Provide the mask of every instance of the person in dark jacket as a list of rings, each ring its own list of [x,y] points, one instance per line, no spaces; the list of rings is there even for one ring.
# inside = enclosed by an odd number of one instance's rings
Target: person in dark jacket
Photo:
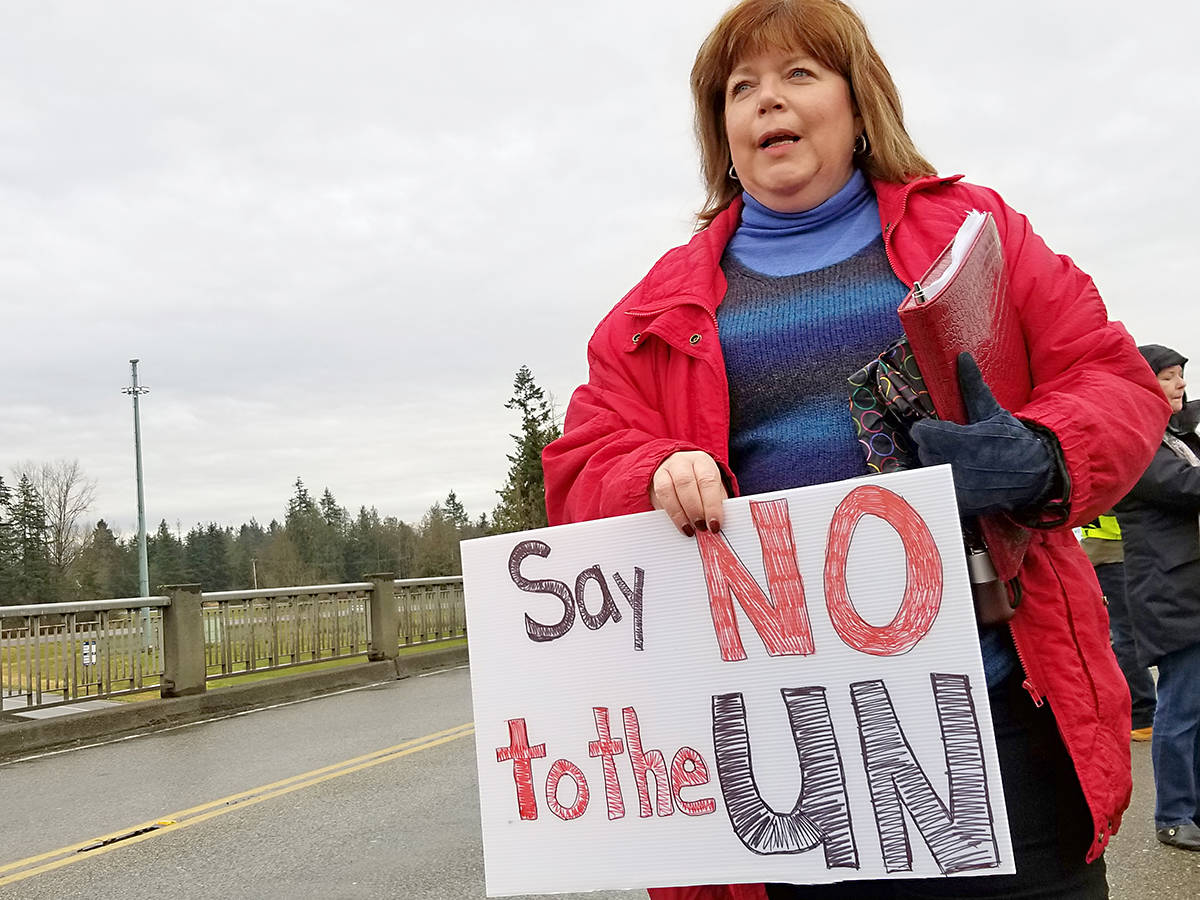
[[[1174,412],[1161,444],[1145,473],[1116,508],[1124,541],[1127,589],[1140,663],[1158,666],[1158,700],[1153,727],[1152,750],[1156,791],[1155,823],[1158,840],[1184,850],[1200,851],[1200,677],[1200,440],[1195,431],[1200,418],[1200,401],[1186,402],[1183,368],[1187,361],[1180,353],[1158,344],[1138,347],[1156,374]]]

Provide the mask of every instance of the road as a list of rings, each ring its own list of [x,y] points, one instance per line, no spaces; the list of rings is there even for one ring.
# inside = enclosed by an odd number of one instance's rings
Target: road
[[[258,898],[481,898],[484,894],[468,672],[455,669],[0,766],[4,811],[0,826],[0,897],[39,900],[80,897],[138,900],[232,896]],[[1113,898],[1192,898],[1200,885],[1200,855],[1166,849],[1155,842],[1148,814],[1152,796],[1147,745],[1135,745],[1135,807],[1108,855]],[[77,848],[160,821],[176,823],[81,852]],[[642,890],[575,895],[581,900],[645,900]]]
[[[485,896],[468,673],[460,669],[380,685],[0,767],[4,811],[0,823],[0,897],[42,900],[76,897],[160,900],[165,897],[334,898],[388,897],[460,900]],[[179,823],[83,853],[56,851],[168,818]],[[31,868],[5,869],[15,861],[45,854],[28,878],[6,882]],[[641,891],[585,895],[592,900],[645,899]]]

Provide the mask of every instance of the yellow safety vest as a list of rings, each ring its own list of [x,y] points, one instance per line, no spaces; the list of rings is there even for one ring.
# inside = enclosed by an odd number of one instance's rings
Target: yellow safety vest
[[[1121,540],[1120,529],[1116,517],[1109,515],[1102,515],[1081,527],[1082,537],[1087,538],[1092,538],[1104,540]]]

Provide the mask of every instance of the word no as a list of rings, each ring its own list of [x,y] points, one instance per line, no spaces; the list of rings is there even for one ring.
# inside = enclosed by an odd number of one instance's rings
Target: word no
[[[901,496],[872,484],[853,488],[836,508],[828,529],[823,576],[825,604],[833,628],[845,644],[859,652],[880,656],[903,654],[913,648],[932,627],[940,608],[943,586],[942,562],[935,540],[921,516]],[[815,649],[787,500],[779,499],[749,503],[768,584],[765,591],[736,554],[723,533],[696,532],[696,544],[702,564],[716,639],[723,661],[746,659],[733,604],[735,598],[771,656],[811,655]],[[899,608],[890,623],[875,627],[859,615],[849,593],[846,574],[853,534],[861,518],[870,515],[884,520],[898,533],[905,551],[905,591]],[[538,539],[518,543],[509,556],[509,577],[522,592],[555,595],[564,606],[560,621],[546,625],[525,614],[526,635],[533,641],[552,641],[567,635],[575,621],[576,608],[586,627],[593,631],[623,618],[599,564],[578,573],[574,587],[556,579],[531,579],[522,574],[521,565],[529,556],[550,557],[551,547]],[[634,648],[643,651],[643,612],[644,570],[635,566],[633,588],[616,571],[611,576],[634,612]],[[591,613],[583,600],[589,584],[594,584],[602,599],[598,613]]]

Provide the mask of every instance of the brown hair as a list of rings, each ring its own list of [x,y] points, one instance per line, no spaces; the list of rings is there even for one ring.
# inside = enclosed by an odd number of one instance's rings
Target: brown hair
[[[745,0],[725,14],[698,51],[690,78],[695,110],[695,127],[701,155],[701,170],[707,193],[706,203],[696,219],[704,227],[743,189],[728,173],[731,160],[724,120],[726,87],[730,73],[743,59],[773,49],[803,49],[827,68],[835,71],[848,80],[852,98],[863,121],[869,151],[856,155],[856,164],[873,178],[902,183],[922,175],[935,174],[934,168],[921,156],[904,128],[900,97],[890,75],[876,51],[859,16],[841,0]]]

